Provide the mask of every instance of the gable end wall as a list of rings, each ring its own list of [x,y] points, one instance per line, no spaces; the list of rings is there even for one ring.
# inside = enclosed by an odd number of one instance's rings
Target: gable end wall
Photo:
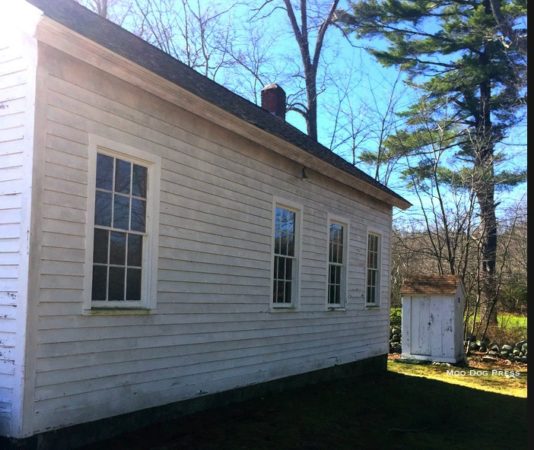
[[[36,67],[37,51],[32,31],[39,16],[32,7],[24,11],[27,28],[18,25],[17,17],[11,17],[0,10],[0,79],[0,435],[20,436],[22,432],[22,407],[25,371],[25,354],[30,227],[30,211],[33,162],[33,145]],[[11,2],[9,6],[17,8]]]

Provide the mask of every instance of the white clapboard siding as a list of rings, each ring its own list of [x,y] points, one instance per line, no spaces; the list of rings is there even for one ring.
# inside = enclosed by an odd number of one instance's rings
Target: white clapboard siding
[[[19,288],[26,275],[21,273],[26,265],[22,264],[22,249],[24,245],[22,230],[25,212],[24,198],[28,195],[24,190],[27,183],[26,162],[31,143],[30,137],[32,124],[28,123],[27,104],[32,101],[28,97],[31,72],[28,60],[18,46],[12,45],[16,40],[14,35],[10,43],[0,41],[0,434],[11,434],[14,426],[13,420],[15,396],[21,393],[14,390],[17,383],[16,363],[20,363],[17,359],[17,340],[22,325],[18,319],[18,311],[23,305],[25,293]]]
[[[387,353],[387,341],[391,208],[311,170],[308,180],[300,180],[300,166],[266,148],[261,147],[53,49],[42,46],[46,77],[46,137],[43,151],[42,208],[37,212],[41,226],[41,241],[33,418],[34,432],[114,415]],[[83,315],[84,270],[88,195],[87,185],[89,133],[152,153],[162,158],[159,230],[157,302],[154,312],[142,315]],[[300,264],[300,299],[296,312],[271,312],[272,213],[274,196],[303,206]],[[326,311],[327,229],[328,213],[344,217],[350,222],[348,293],[346,311]],[[367,233],[368,226],[382,233],[382,308],[367,309],[364,304]]]

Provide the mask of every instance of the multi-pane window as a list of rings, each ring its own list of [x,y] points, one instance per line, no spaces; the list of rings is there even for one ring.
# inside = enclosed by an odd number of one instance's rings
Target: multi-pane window
[[[367,304],[376,305],[379,299],[380,271],[380,236],[369,232],[368,237],[367,273],[367,295],[366,300]]]
[[[98,153],[96,163],[96,177],[94,227],[92,289],[91,298],[93,302],[132,301],[140,301],[142,296],[143,254],[143,244],[147,237],[146,230],[148,168],[120,158]]]
[[[345,226],[339,223],[330,223],[329,228],[329,253],[328,276],[328,304],[334,306],[342,306],[345,289]]]
[[[274,242],[274,266],[273,289],[273,303],[277,305],[290,305],[294,302],[297,264],[296,253],[296,227],[297,213],[289,209],[277,206],[275,209]]]

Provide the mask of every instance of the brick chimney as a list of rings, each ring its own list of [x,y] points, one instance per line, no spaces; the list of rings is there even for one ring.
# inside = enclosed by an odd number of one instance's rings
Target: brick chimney
[[[274,83],[272,83],[265,86],[261,91],[261,104],[262,108],[279,117],[283,120],[285,120],[286,104],[286,95],[284,90],[278,85]]]

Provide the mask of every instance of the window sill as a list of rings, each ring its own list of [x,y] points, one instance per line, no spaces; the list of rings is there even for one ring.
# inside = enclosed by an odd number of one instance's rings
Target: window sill
[[[92,316],[139,316],[153,314],[154,310],[146,308],[141,308],[93,308],[89,310],[84,310],[83,315]]]
[[[367,309],[379,309],[380,307],[380,305],[378,304],[366,304],[365,307]]]
[[[297,310],[296,306],[294,305],[283,306],[279,305],[275,305],[271,304],[270,311],[271,312],[275,313],[292,312],[296,312]]]
[[[326,307],[326,311],[331,312],[329,311],[346,312],[346,308],[343,306],[335,306],[329,305]]]

